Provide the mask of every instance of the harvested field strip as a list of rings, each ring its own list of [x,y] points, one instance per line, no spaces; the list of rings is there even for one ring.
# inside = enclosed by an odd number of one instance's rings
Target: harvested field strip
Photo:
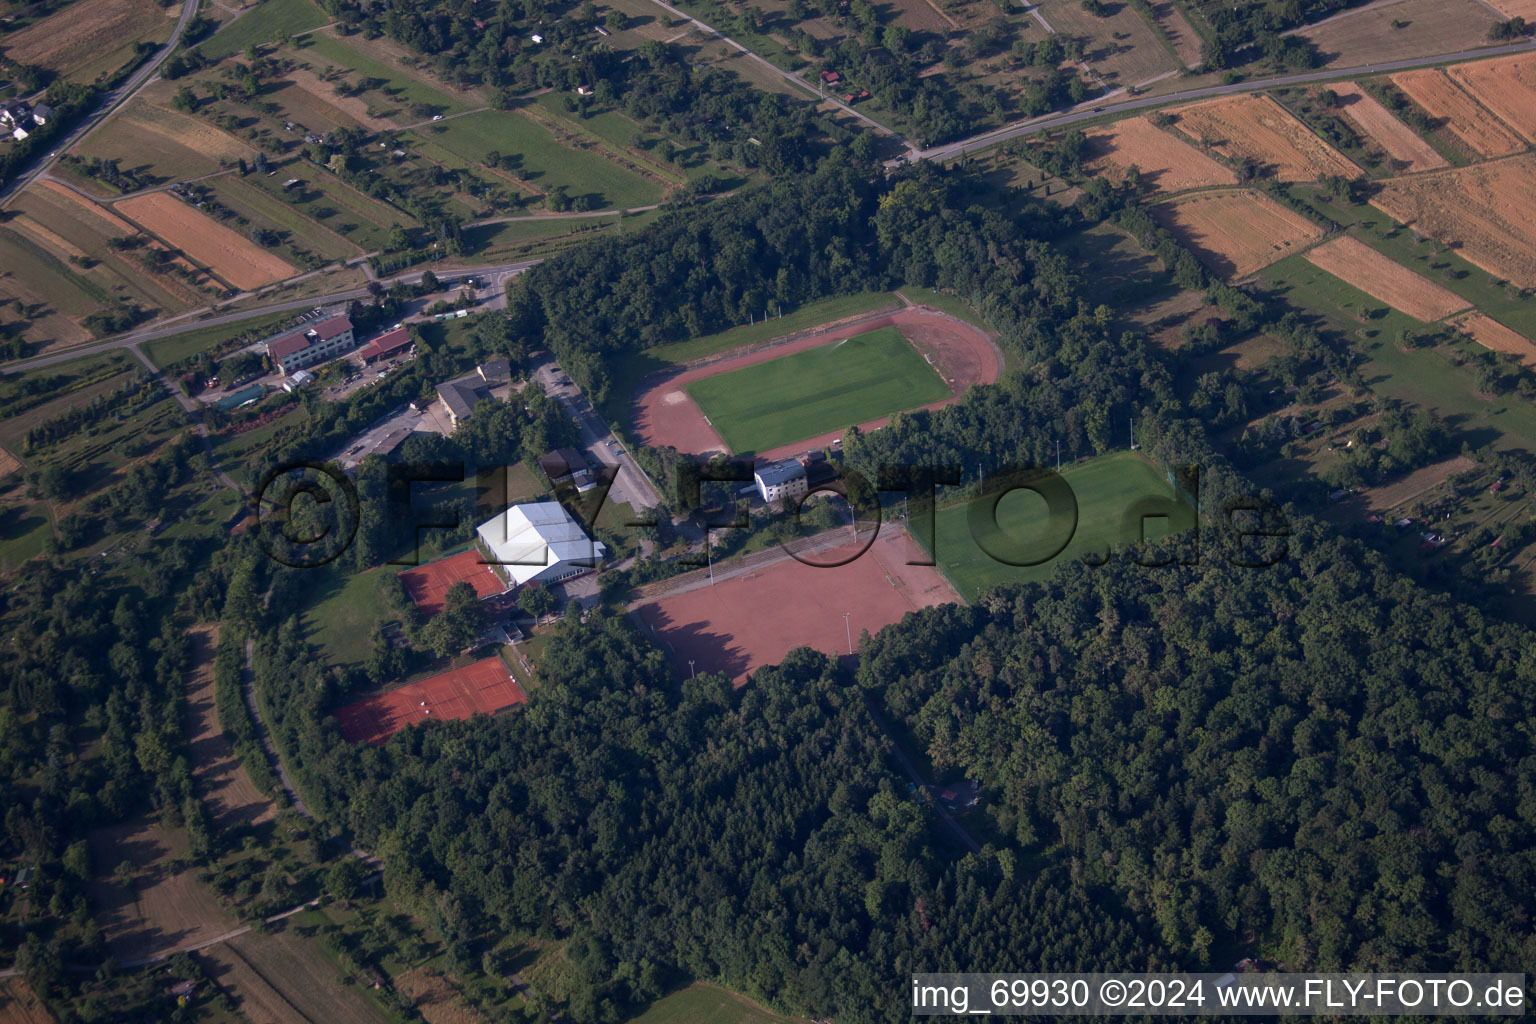
[[[1529,140],[1536,141],[1536,55],[1522,54],[1505,58],[1461,64],[1447,69],[1448,75],[1497,116]]]
[[[344,258],[360,254],[365,250],[329,228],[308,218],[268,193],[237,178],[226,177],[214,183],[214,189],[224,203],[237,213],[253,221],[266,223],[291,233],[293,243],[312,247],[321,255],[329,259]]]
[[[1229,279],[1244,277],[1290,254],[1304,243],[1323,236],[1323,229],[1258,192],[1246,190],[1203,194],[1151,207],[1152,215],[1179,238],[1203,252],[1212,268]]]
[[[1308,250],[1305,256],[1310,262],[1363,292],[1421,321],[1435,322],[1469,306],[1465,299],[1404,267],[1354,237],[1345,235]]]
[[[1203,61],[1201,38],[1175,4],[1168,0],[1152,5],[1152,12],[1157,24],[1173,47],[1178,58],[1189,70],[1198,67]]]
[[[1447,161],[1431,146],[1395,117],[1373,97],[1365,93],[1354,83],[1342,83],[1333,87],[1346,118],[1383,148],[1391,158],[1403,164],[1405,170],[1414,172],[1439,169],[1448,166]]]
[[[1389,79],[1431,117],[1440,122],[1442,128],[1477,154],[1490,157],[1508,155],[1526,147],[1519,138],[1437,68],[1396,73]]]
[[[128,0],[80,0],[70,6],[7,37],[5,43],[7,59],[63,72],[148,35],[168,37],[172,23],[159,5]]]
[[[1229,158],[1251,160],[1264,167],[1273,169],[1275,176],[1284,181],[1309,181],[1332,174],[1352,178],[1364,173],[1356,165],[1319,138],[1305,125],[1268,96],[1251,95],[1207,101],[1174,111],[1179,129],[1192,138],[1208,145]]]
[[[85,251],[74,245],[26,215],[22,214],[13,217],[8,224],[13,230],[18,230],[63,259],[80,258],[86,255]]]
[[[308,68],[295,68],[286,76],[293,87],[303,93],[319,106],[323,114],[338,123],[344,125],[351,121],[375,131],[387,130],[395,126],[390,120],[372,115],[367,101],[355,96],[342,96],[336,93],[333,86],[321,80]]]
[[[1473,312],[1452,322],[1452,326],[1468,336],[1478,344],[1492,351],[1516,355],[1528,366],[1536,367],[1536,343],[1480,312]]]
[[[138,234],[139,229],[128,221],[110,212],[98,204],[87,199],[70,189],[56,182],[45,180],[38,183],[39,188],[63,199],[68,203],[102,220],[111,228],[115,228],[122,235]]]
[[[128,124],[158,138],[190,150],[218,165],[231,164],[238,159],[254,160],[255,150],[240,140],[198,118],[144,102],[125,112],[124,119]]]
[[[1154,126],[1144,117],[1134,117],[1088,132],[1089,152],[1093,160],[1091,168],[1097,173],[1106,163],[1126,172],[1133,164],[1142,175],[1142,180],[1160,192],[1174,192],[1192,188],[1237,184],[1237,177],[1233,171],[1177,137]]]
[[[198,956],[205,960],[205,969],[210,977],[231,996],[237,1008],[247,1020],[270,1022],[274,1024],[315,1024],[295,1007],[255,969],[243,955],[234,948],[232,943],[224,943],[199,952]]]
[[[0,1024],[54,1024],[55,1019],[22,977],[0,979]]]
[[[1491,5],[1502,13],[1508,18],[1522,17],[1528,22],[1536,22],[1536,0],[1487,0]]]
[[[307,36],[301,55],[307,59],[313,54],[367,77],[384,79],[391,93],[390,102],[408,107],[413,103],[432,108],[433,113],[450,114],[468,110],[466,103],[444,91],[427,84],[408,69],[396,63],[387,63],[365,53],[361,45],[355,45],[350,38],[344,40],[330,31],[320,31]],[[403,123],[420,120],[405,108],[393,119]]]
[[[165,193],[153,193],[120,202],[117,207],[153,233],[194,260],[208,267],[223,280],[240,289],[251,289],[293,276],[295,269],[286,262]]]
[[[1400,223],[1410,225],[1423,234],[1458,248],[1458,254],[1472,264],[1522,287],[1536,287],[1536,221],[1531,216],[1529,198],[1536,189],[1536,155],[1526,154],[1506,160],[1488,162],[1451,170],[1387,180],[1370,202]]]

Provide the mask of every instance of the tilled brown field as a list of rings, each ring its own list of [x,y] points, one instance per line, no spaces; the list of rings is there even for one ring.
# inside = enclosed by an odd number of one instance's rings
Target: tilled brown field
[[[116,203],[116,209],[139,223],[147,230],[199,263],[210,268],[219,278],[240,289],[252,289],[287,278],[297,271],[288,263],[166,193],[152,193]]]
[[[1524,287],[1536,287],[1536,220],[1531,217],[1530,196],[1536,192],[1536,155],[1526,154],[1509,159],[1385,181],[1370,203],[1404,224],[1457,249],[1463,258],[1492,274]]]
[[[1194,188],[1237,184],[1237,178],[1232,170],[1175,136],[1159,129],[1143,117],[1134,117],[1088,132],[1090,169],[1099,174],[1108,166],[1123,172],[1135,165],[1146,183],[1161,192],[1170,193]]]
[[[1447,69],[1447,73],[1473,96],[1503,121],[1530,140],[1536,140],[1536,55],[1520,54],[1511,57],[1467,63]]]
[[[1245,189],[1190,196],[1174,202],[1154,205],[1150,209],[1154,217],[1184,242],[1197,248],[1216,272],[1229,279],[1244,277],[1292,253],[1306,243],[1323,235],[1323,229],[1258,192]]]
[[[1391,75],[1391,81],[1430,116],[1441,122],[1441,127],[1477,155],[1488,157],[1508,155],[1525,148],[1524,142],[1438,69],[1423,69]]]
[[[1380,146],[1393,159],[1399,162],[1404,170],[1412,172],[1440,169],[1448,166],[1448,161],[1430,145],[1394,116],[1373,97],[1365,93],[1353,81],[1330,86],[1339,100],[1344,116]]]
[[[1527,366],[1536,366],[1536,343],[1515,331],[1480,312],[1475,312],[1459,318],[1452,325],[1483,347],[1493,351],[1517,355]]]
[[[1309,181],[1331,175],[1353,178],[1362,174],[1360,168],[1319,138],[1305,125],[1268,96],[1249,95],[1206,101],[1174,111],[1179,129],[1194,140],[1207,144],[1223,155],[1235,159],[1248,158],[1272,172],[1275,177],[1284,181]]]
[[[1307,260],[1363,292],[1421,321],[1435,322],[1471,305],[1458,295],[1399,264],[1368,245],[1351,236],[1344,235],[1313,248],[1304,255]]]

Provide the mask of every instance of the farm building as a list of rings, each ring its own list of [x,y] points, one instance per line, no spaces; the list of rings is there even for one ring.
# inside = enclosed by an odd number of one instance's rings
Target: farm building
[[[590,538],[559,502],[547,501],[515,505],[477,527],[477,534],[492,554],[499,569],[517,586],[532,582],[551,583],[577,576],[594,568],[606,554],[605,545]]]
[[[808,479],[805,466],[798,459],[787,459],[758,467],[754,474],[754,479],[763,502],[770,502],[783,497],[804,494],[808,489]]]
[[[295,370],[333,358],[351,348],[354,343],[353,326],[348,316],[332,317],[309,330],[275,338],[267,342],[267,353],[272,362],[285,374],[291,375]]]
[[[538,461],[540,467],[552,485],[557,487],[569,483],[581,489],[591,484],[591,475],[585,458],[576,450],[569,448],[561,448],[542,456]]]
[[[398,327],[374,339],[366,345],[359,349],[357,353],[361,358],[364,365],[369,365],[380,359],[389,357],[411,345],[412,340],[407,329],[403,327]]]

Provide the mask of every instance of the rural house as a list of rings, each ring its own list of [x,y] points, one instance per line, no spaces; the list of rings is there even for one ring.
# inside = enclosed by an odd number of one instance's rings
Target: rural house
[[[539,458],[538,464],[552,485],[557,487],[569,483],[580,489],[588,486],[591,482],[591,475],[585,459],[579,452],[570,448],[560,448]]]

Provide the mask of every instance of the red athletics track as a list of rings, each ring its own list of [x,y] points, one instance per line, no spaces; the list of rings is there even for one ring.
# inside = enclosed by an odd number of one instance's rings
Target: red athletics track
[[[343,738],[349,741],[381,745],[394,733],[408,726],[434,719],[466,719],[477,713],[491,714],[527,700],[499,657],[492,657],[369,697],[338,709],[334,712]]]
[[[427,619],[443,610],[447,591],[456,583],[462,581],[470,583],[480,599],[503,593],[508,587],[490,565],[483,562],[483,557],[477,549],[473,548],[461,553],[401,572],[400,576],[408,596]]]
[[[845,565],[823,569],[789,558],[751,573],[700,586],[638,609],[638,614],[659,640],[684,678],[691,672],[722,672],[740,686],[758,668],[780,662],[794,648],[805,645],[832,656],[849,654],[849,636],[856,647],[862,630],[872,634],[911,611],[944,603],[960,603],[960,598],[935,567],[905,564],[924,556],[902,527],[887,523],[869,550]],[[811,560],[827,563],[856,554],[858,546],[850,545],[815,554]],[[844,612],[850,613],[845,629]]]
[[[630,412],[637,439],[653,447],[671,446],[681,452],[696,454],[729,450],[683,387],[697,380],[836,342],[888,326],[895,327],[942,370],[952,396],[923,408],[934,409],[951,403],[974,383],[994,383],[1004,370],[1002,353],[983,331],[960,320],[925,307],[916,306],[890,313],[875,315],[780,342],[771,342],[751,352],[668,371],[643,383]],[[759,458],[776,459],[826,445],[843,434],[841,430],[820,437],[804,439],[766,452],[754,453]],[[857,425],[865,431],[884,426],[889,416]]]

